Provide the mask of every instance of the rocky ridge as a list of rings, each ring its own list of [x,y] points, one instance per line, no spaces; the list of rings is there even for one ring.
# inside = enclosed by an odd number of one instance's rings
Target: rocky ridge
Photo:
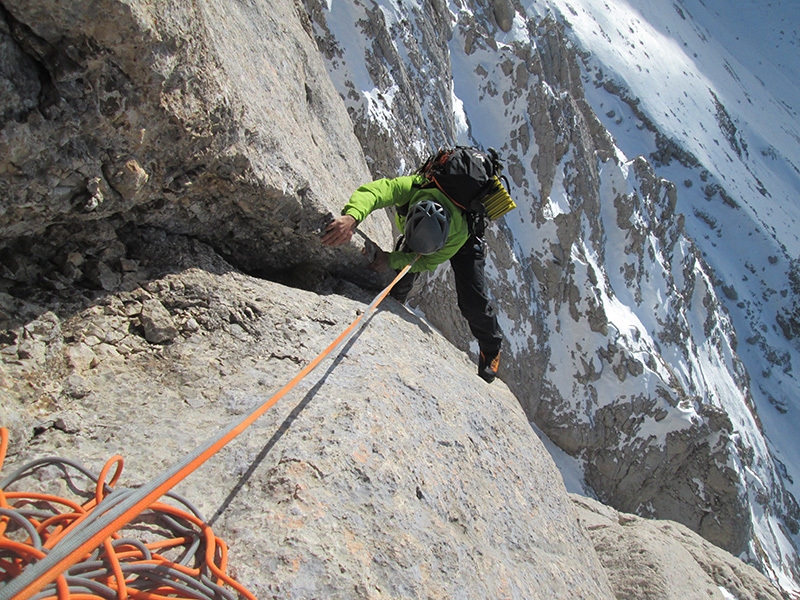
[[[422,321],[394,303],[375,315],[365,330],[286,400],[176,489],[195,504],[229,543],[236,576],[258,597],[401,597],[406,594],[451,597],[464,587],[483,597],[500,596],[502,585],[519,598],[538,586],[542,597],[609,597],[604,576],[574,519],[557,471],[528,425],[517,402],[504,386],[475,386],[465,357]],[[50,452],[82,459],[94,473],[116,452],[125,455],[129,486],[143,483],[222,428],[267,400],[362,310],[365,302],[304,292],[240,274],[207,247],[187,239],[153,232],[141,238],[137,258],[143,268],[141,287],[87,303],[80,294],[47,303],[51,310],[16,300],[15,313],[27,318],[18,343],[4,346],[3,386],[11,401],[3,403],[2,422],[12,430],[11,467]],[[49,472],[36,483],[48,489],[60,489],[57,473]],[[182,268],[161,277],[159,271],[178,266]]]
[[[770,585],[765,585],[760,573],[751,566],[729,561],[728,554],[699,537],[685,527],[675,522],[643,519],[634,515],[621,513],[586,497],[573,495],[572,499],[580,522],[587,531],[607,573],[616,598],[620,600],[665,600],[687,598],[700,598],[777,599],[783,597]]]

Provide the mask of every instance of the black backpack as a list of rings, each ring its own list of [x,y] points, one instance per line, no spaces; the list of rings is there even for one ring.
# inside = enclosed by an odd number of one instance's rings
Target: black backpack
[[[415,172],[426,180],[422,187],[435,186],[466,213],[495,220],[516,207],[507,190],[507,180],[501,175],[503,167],[498,153],[491,147],[487,154],[471,147],[457,146],[450,149],[443,149],[428,158]]]

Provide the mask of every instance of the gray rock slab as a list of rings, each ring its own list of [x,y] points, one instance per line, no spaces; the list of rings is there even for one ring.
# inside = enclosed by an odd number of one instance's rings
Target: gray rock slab
[[[572,499],[582,526],[590,536],[605,569],[618,600],[679,600],[696,599],[779,600],[785,596],[759,571],[704,539],[686,527],[673,521],[645,519],[617,511],[594,500],[572,494]]]
[[[230,571],[259,598],[587,598],[613,598],[604,571],[578,523],[558,473],[515,398],[501,381],[489,386],[477,377],[475,366],[426,322],[388,299],[341,351],[329,357],[274,408],[175,488],[197,506],[230,548]],[[114,454],[122,454],[126,462],[120,486],[142,484],[271,398],[365,309],[364,302],[333,295],[323,296],[248,277],[232,270],[216,273],[194,267],[149,283],[146,290],[104,298],[102,305],[67,314],[47,313],[49,327],[27,327],[27,339],[42,345],[41,350],[0,364],[4,422],[12,424],[12,450],[5,472],[35,457],[54,454],[79,461],[95,472]],[[146,305],[156,300],[175,324],[196,322],[167,341],[148,343],[145,330],[132,328],[136,343],[109,335],[126,318],[135,326],[138,315],[129,309],[133,296]],[[87,344],[77,332],[92,332],[92,360],[75,359]]]

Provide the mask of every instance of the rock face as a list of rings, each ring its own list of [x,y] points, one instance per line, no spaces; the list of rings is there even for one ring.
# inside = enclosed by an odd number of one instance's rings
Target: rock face
[[[238,579],[259,598],[320,597],[332,598],[417,597],[613,598],[604,572],[576,519],[557,470],[506,386],[483,384],[464,355],[422,320],[390,300],[340,352],[327,360],[280,404],[186,480],[175,490],[193,501],[231,548],[229,559]],[[0,415],[12,432],[10,470],[38,456],[55,454],[83,460],[96,474],[106,459],[119,452],[126,458],[127,485],[143,483],[271,397],[360,313],[365,303],[338,295],[319,295],[248,277],[233,269],[206,247],[184,238],[154,234],[138,240],[141,287],[89,302],[78,293],[56,299],[36,298],[44,304],[15,301],[14,310],[27,324],[13,333],[19,342],[4,345],[0,377],[4,399]],[[180,255],[183,269],[160,277],[156,275]],[[37,484],[58,490],[57,481],[46,477]],[[161,323],[153,337],[149,320]]]
[[[608,578],[580,526],[551,461],[525,420],[533,417],[566,449],[587,459],[592,486],[618,507],[635,510],[644,498],[657,516],[674,513],[721,545],[737,550],[752,542],[740,478],[726,469],[750,440],[733,435],[726,417],[669,377],[655,345],[632,346],[636,333],[616,333],[597,299],[610,281],[581,240],[600,241],[612,223],[644,247],[632,205],[638,199],[665,201],[660,187],[633,197],[619,192],[614,219],[603,212],[593,192],[618,180],[593,166],[565,184],[576,204],[568,211],[537,200],[564,186],[562,163],[570,152],[590,165],[613,149],[580,98],[578,72],[553,21],[540,21],[541,49],[517,45],[500,53],[491,32],[513,30],[515,4],[501,1],[452,18],[443,2],[430,2],[423,37],[403,37],[417,52],[399,51],[391,34],[402,15],[374,8],[366,20],[344,20],[375,34],[367,71],[379,90],[367,97],[356,77],[328,76],[322,56],[363,74],[325,23],[327,7],[308,2],[208,3],[98,2],[6,2],[0,10],[0,70],[3,113],[0,134],[0,420],[11,432],[9,468],[41,454],[68,454],[96,473],[115,452],[124,454],[129,485],[145,482],[203,440],[270,397],[355,316],[386,280],[367,271],[359,242],[333,252],[318,244],[319,231],[355,186],[372,176],[411,165],[432,145],[450,141],[459,126],[446,76],[422,96],[410,94],[452,61],[441,27],[466,51],[493,57],[479,87],[487,98],[498,97],[498,74],[515,81],[520,96],[503,94],[504,102],[525,116],[508,143],[509,174],[531,208],[518,219],[541,233],[547,252],[526,242],[510,223],[492,230],[491,272],[509,340],[504,384],[483,385],[472,363],[450,343],[468,348],[466,329],[455,313],[445,270],[432,280],[424,309],[436,328],[391,302],[319,377],[301,384],[294,402],[275,410],[180,486],[230,545],[234,574],[260,597],[425,597],[612,598]],[[685,276],[708,313],[709,333],[724,351],[730,347],[715,326],[713,293]],[[362,225],[367,235],[386,248],[392,243],[389,218],[375,214]],[[666,420],[674,425],[672,445],[643,437],[646,425]],[[555,369],[577,373],[574,395],[558,385]],[[611,445],[620,448],[618,470],[600,460]],[[409,56],[421,68],[396,86]],[[638,284],[646,267],[632,265],[629,279]],[[713,509],[718,518],[695,522]],[[687,413],[688,425],[671,418]]]
[[[5,245],[29,255],[24,264],[5,265],[15,277],[55,277],[54,285],[71,285],[76,279],[113,287],[101,274],[107,263],[119,260],[121,253],[97,243],[99,238],[130,223],[151,225],[204,239],[246,271],[279,276],[300,266],[323,262],[328,270],[345,270],[359,259],[354,253],[327,253],[311,241],[356,184],[369,177],[350,122],[331,84],[302,13],[291,3],[236,5],[173,3],[167,17],[153,4],[142,2],[129,4],[111,1],[53,6],[27,2],[6,2],[2,27],[5,120],[0,138],[1,235]],[[97,256],[85,269],[71,260],[65,273],[41,273],[44,262],[67,263],[66,249],[79,246]],[[366,232],[384,242],[389,233],[388,223],[372,220]],[[310,148],[315,160],[304,161]]]
[[[196,506],[230,548],[231,573],[257,597],[396,598],[405,597],[567,599],[715,597],[709,577],[741,598],[779,598],[763,575],[676,524],[622,515],[587,498],[568,497],[555,466],[529,425],[518,401],[501,381],[489,386],[476,377],[472,363],[426,322],[389,299],[362,330],[262,418],[175,488]],[[139,287],[89,300],[78,290],[68,294],[34,293],[36,303],[4,295],[2,308],[24,319],[25,327],[6,330],[2,364],[0,420],[12,433],[6,473],[36,457],[57,455],[79,461],[96,474],[111,455],[121,453],[127,462],[120,486],[140,486],[267,400],[364,310],[368,295],[356,288],[341,289],[360,299],[300,291],[239,273],[206,246],[179,236],[145,231],[135,245]],[[167,342],[148,338],[148,305],[178,332]],[[36,489],[64,496],[59,472],[24,482]],[[659,574],[642,581],[634,558]],[[691,549],[678,556],[673,535]],[[177,257],[181,268],[158,277]]]
[[[760,573],[681,525],[673,522],[648,520],[619,512],[582,496],[572,496],[580,523],[588,532],[604,566],[609,574],[615,597],[620,600],[664,600],[694,598],[756,600],[779,600],[783,597],[770,585],[766,585]]]

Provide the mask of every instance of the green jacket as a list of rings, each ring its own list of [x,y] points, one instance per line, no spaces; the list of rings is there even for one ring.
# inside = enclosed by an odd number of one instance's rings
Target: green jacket
[[[436,188],[420,188],[421,177],[417,176],[404,176],[391,179],[379,179],[361,186],[351,196],[341,213],[353,216],[359,224],[374,210],[391,206],[399,206],[408,204],[409,208],[425,199],[431,199],[441,204],[450,213],[450,223],[448,239],[442,249],[430,255],[422,255],[412,267],[411,272],[432,271],[439,265],[450,259],[463,245],[469,237],[468,225],[463,212]],[[388,262],[392,269],[399,270],[410,264],[415,257],[414,253],[393,251],[389,253]],[[398,214],[395,220],[400,230],[404,231],[405,217]]]

